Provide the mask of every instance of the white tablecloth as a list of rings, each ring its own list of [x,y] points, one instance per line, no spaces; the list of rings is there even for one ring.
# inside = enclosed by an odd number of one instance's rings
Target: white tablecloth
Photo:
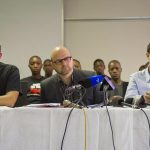
[[[61,150],[61,143],[66,123],[70,108],[38,108],[30,107],[14,108],[0,107],[0,150]],[[149,143],[149,130],[148,123],[144,114],[141,110],[137,109],[127,108],[108,108],[109,110],[114,136],[114,141],[116,150],[150,150]],[[96,108],[94,109],[85,109],[86,113],[86,150],[114,150],[113,148],[111,132],[108,116],[105,108]],[[84,115],[83,110],[78,109],[74,109],[70,117],[66,134],[64,141],[63,150],[84,150]],[[145,111],[150,119],[150,109],[145,109]]]

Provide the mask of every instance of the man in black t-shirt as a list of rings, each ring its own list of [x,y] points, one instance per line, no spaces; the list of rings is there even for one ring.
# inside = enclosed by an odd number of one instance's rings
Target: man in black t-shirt
[[[21,80],[21,82],[26,82],[27,84],[27,104],[40,103],[40,97],[41,89],[40,82],[46,78],[42,76],[41,73],[42,65],[42,61],[40,57],[38,56],[32,56],[31,58],[30,56],[28,67],[29,65],[30,71],[31,69],[32,76],[27,77]]]
[[[20,78],[19,71],[17,67],[12,65],[2,63],[1,61],[0,63],[0,106],[6,106],[13,107],[16,102],[17,99],[19,94],[20,88]],[[2,56],[1,50],[0,51],[0,60]]]

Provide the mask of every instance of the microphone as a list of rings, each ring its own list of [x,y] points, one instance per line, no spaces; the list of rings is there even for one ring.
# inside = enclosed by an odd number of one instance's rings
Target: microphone
[[[111,81],[107,76],[104,76],[103,82],[102,83],[100,87],[100,91],[107,90],[105,91],[110,90],[114,90],[115,88],[115,87]]]
[[[84,107],[82,106],[81,106],[72,102],[68,100],[64,100],[63,102],[63,106],[66,107],[72,108],[70,107],[81,109]]]
[[[123,97],[119,96],[116,96],[116,99],[112,100],[109,100],[108,104],[114,106],[123,106],[121,107],[125,106],[137,109],[140,108],[138,105],[134,104],[133,105],[130,103],[128,103],[124,102],[124,101]],[[131,97],[130,100],[131,102]],[[133,101],[133,98],[132,99]]]
[[[125,106],[130,107],[135,109],[139,109],[140,107],[138,105],[134,104],[133,105],[129,103],[124,102],[123,98],[122,98],[118,100],[118,105],[121,106]],[[129,101],[133,101],[133,98],[129,98]]]
[[[133,98],[127,98],[125,101],[125,102],[134,106],[134,107],[138,107],[141,108],[139,107],[145,104],[145,102],[143,96],[137,96]]]
[[[102,82],[104,78],[102,75],[97,75],[89,77],[87,79],[77,82],[83,86],[83,87],[88,88],[92,87]]]

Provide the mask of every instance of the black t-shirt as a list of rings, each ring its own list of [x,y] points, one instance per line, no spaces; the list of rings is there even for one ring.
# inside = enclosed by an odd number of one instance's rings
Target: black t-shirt
[[[36,79],[31,76],[21,79],[21,82],[27,82],[27,98],[28,104],[36,103],[40,103],[40,99],[41,89],[40,82],[46,78],[42,76],[40,79]]]
[[[1,61],[0,63],[0,95],[4,95],[8,92],[11,91],[20,91],[20,78],[19,71],[17,67],[12,65],[2,63]]]

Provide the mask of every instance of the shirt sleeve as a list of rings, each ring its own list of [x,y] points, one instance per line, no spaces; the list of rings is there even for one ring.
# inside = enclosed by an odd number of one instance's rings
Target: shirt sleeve
[[[8,72],[7,81],[6,92],[12,91],[16,91],[20,92],[20,76],[18,68],[14,66],[11,66],[11,67]]]
[[[130,78],[129,82],[125,96],[125,102],[126,100],[126,99],[130,98],[141,97],[140,93],[139,93],[136,80],[136,76],[135,75],[131,75]]]

